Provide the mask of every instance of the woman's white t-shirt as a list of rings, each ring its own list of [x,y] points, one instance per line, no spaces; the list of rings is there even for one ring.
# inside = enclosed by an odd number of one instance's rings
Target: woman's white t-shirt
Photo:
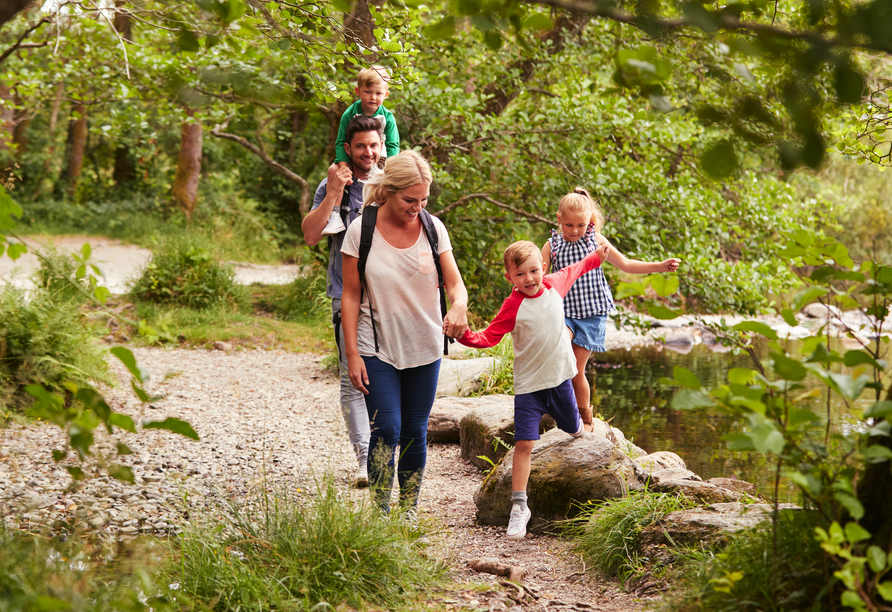
[[[429,242],[419,222],[419,235],[414,244],[407,248],[396,248],[389,244],[376,228],[367,260],[365,272],[366,286],[363,291],[358,328],[358,349],[361,356],[375,356],[399,370],[431,364],[442,356],[443,346],[442,320],[436,270]],[[358,258],[361,229],[361,217],[348,227],[341,250],[342,254]],[[439,219],[432,217],[438,236],[438,253],[452,250],[447,230]],[[379,348],[376,354],[370,316],[374,318]]]

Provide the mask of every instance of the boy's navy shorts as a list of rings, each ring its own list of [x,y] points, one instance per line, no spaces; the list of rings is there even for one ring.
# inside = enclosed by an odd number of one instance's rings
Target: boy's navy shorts
[[[536,440],[540,439],[539,430],[540,422],[544,414],[549,414],[555,421],[560,429],[574,436],[582,431],[582,425],[571,380],[569,379],[555,387],[525,394],[516,395],[514,400],[515,432],[514,440]]]

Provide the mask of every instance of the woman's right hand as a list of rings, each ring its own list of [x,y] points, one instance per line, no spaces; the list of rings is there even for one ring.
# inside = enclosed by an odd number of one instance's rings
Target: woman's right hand
[[[366,387],[369,383],[365,362],[362,357],[358,356],[352,358],[348,356],[348,375],[353,386],[367,396],[370,393]]]

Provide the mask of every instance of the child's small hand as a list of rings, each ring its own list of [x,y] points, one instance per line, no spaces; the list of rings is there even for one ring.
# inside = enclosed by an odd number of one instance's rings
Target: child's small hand
[[[606,262],[608,258],[610,250],[610,247],[608,243],[604,242],[597,247],[596,252],[598,254],[601,265]]]
[[[675,258],[672,258],[665,260],[660,264],[661,268],[668,272],[674,272],[678,270],[680,264],[680,260]]]

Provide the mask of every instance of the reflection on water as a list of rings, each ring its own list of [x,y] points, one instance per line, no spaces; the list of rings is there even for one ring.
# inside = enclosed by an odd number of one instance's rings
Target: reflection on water
[[[607,419],[637,445],[649,452],[673,451],[684,459],[688,468],[705,479],[716,477],[732,477],[755,483],[757,491],[770,498],[774,497],[774,477],[772,468],[760,453],[731,453],[720,436],[740,428],[736,419],[705,410],[679,411],[669,408],[669,402],[675,389],[660,383],[660,377],[672,377],[673,366],[684,367],[692,371],[708,390],[726,381],[727,370],[736,367],[752,368],[753,364],[748,356],[715,353],[699,344],[687,354],[676,353],[661,346],[642,347],[593,354],[586,371],[593,388],[593,405],[602,418]],[[783,501],[796,501],[795,487],[783,482],[778,497]]]

